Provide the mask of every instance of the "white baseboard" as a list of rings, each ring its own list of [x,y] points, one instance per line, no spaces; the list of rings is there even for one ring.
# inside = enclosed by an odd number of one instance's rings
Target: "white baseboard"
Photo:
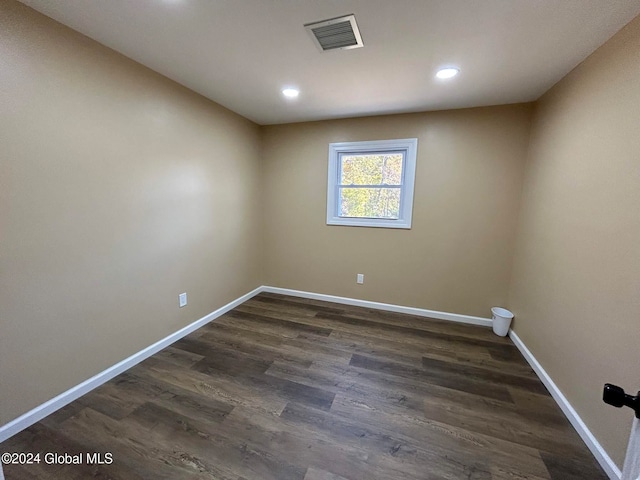
[[[262,291],[263,287],[259,287],[181,329],[112,366],[29,411],[10,422],[0,427],[0,443],[23,430],[111,379],[185,336],[224,314]]]
[[[527,361],[548,390],[563,412],[611,480],[620,480],[621,476],[621,472],[615,463],[590,431],[578,414],[548,374],[515,332],[510,330],[509,335],[513,342]]]
[[[443,312],[424,309],[377,302],[337,296],[309,292],[269,286],[263,286],[261,291],[304,298],[374,309],[414,315],[469,324],[485,326],[492,326],[492,320],[486,318]]]

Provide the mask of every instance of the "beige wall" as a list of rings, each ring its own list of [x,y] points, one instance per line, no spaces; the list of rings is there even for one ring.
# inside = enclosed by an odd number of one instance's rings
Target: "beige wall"
[[[0,425],[262,284],[259,217],[260,131],[256,125],[17,3],[1,0],[0,9]],[[178,310],[177,295],[186,290],[189,306]]]
[[[504,304],[507,296],[516,223],[530,124],[531,105],[508,106],[271,126],[264,128],[265,216],[265,275],[269,285],[471,315],[489,316],[491,306]],[[327,145],[332,142],[418,137],[418,152],[412,230],[326,226]],[[365,274],[365,285],[356,285],[356,273]]]
[[[604,382],[616,383],[635,393],[640,385],[640,16],[609,41],[542,98],[535,112],[529,161],[527,166],[513,280],[509,303],[516,315],[515,330],[547,371],[609,454],[621,465],[632,419],[631,410],[622,411],[606,406],[600,398]]]

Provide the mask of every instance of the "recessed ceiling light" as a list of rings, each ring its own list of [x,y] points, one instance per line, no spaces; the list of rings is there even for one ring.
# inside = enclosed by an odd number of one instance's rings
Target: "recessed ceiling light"
[[[439,70],[436,74],[436,77],[440,79],[447,79],[451,78],[455,76],[461,71],[457,68],[451,67],[446,67],[448,68],[443,68]]]
[[[299,90],[294,88],[286,88],[282,90],[282,94],[286,97],[289,98],[294,98],[298,97],[299,93]]]

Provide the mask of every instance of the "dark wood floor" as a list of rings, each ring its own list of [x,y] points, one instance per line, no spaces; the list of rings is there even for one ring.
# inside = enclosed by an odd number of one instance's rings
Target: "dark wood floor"
[[[0,445],[3,452],[112,453],[112,465],[57,465],[5,466],[6,479],[144,479],[299,480],[518,479],[607,479],[593,457],[509,339],[497,337],[487,328],[263,293]]]

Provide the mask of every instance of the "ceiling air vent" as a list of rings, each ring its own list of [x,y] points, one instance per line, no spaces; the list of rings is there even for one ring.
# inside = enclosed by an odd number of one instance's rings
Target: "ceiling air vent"
[[[322,21],[303,25],[312,35],[316,43],[322,51],[338,49],[348,49],[359,48],[363,46],[362,39],[356,23],[355,15],[353,14]]]

